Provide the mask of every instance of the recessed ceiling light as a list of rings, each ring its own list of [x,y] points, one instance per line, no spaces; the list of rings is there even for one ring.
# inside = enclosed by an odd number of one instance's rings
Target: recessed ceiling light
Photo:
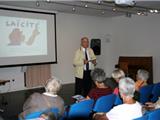
[[[105,14],[104,10],[103,12],[102,10],[102,14]]]

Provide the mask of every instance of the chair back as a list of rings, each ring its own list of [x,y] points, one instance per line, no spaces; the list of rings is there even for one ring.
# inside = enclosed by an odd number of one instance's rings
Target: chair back
[[[149,116],[148,120],[160,120],[160,109],[157,109],[152,112],[148,114],[150,115],[147,116]]]
[[[66,118],[71,119],[72,119],[76,118],[74,119],[79,118],[89,118],[89,116],[92,111],[94,103],[94,100],[90,99],[92,100],[85,100],[78,103],[72,104],[70,107],[70,109],[68,113],[68,117]]]
[[[145,115],[139,118],[133,120],[160,120],[160,109],[156,109],[156,110],[151,111]]]
[[[97,100],[94,106],[93,111],[96,112],[107,112],[114,106],[115,98],[116,100],[116,95],[112,94],[104,96],[103,96],[98,99]]]
[[[39,112],[34,112],[29,114],[25,116],[25,120],[34,119],[39,117],[44,111],[37,111]]]
[[[121,96],[117,95],[116,96],[114,104],[116,106],[122,104],[123,102],[120,97]]]
[[[160,96],[160,83],[155,83],[157,84],[154,84],[152,92],[152,96],[151,100],[152,102],[156,102],[157,101],[159,96]]]
[[[49,109],[41,111],[34,112],[29,114],[24,117],[25,119],[26,120],[34,119],[40,117],[41,115],[42,114],[47,112],[51,112],[54,113],[55,117],[58,118],[59,117],[58,114],[59,110],[56,108],[52,108],[50,109]]]
[[[150,101],[150,98],[152,94],[153,85],[148,85],[143,87],[142,87],[139,92],[140,92],[140,103],[144,104],[149,101]]]

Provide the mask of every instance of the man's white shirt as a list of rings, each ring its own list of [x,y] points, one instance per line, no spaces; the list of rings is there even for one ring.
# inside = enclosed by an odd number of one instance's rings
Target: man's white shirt
[[[86,49],[82,47],[82,49],[85,57],[85,50],[87,50],[87,53],[88,61],[91,60],[88,50],[88,48],[86,48]],[[91,70],[91,64],[93,63],[89,62],[89,70]],[[86,63],[84,66],[84,70],[86,70]]]
[[[135,104],[124,104],[116,106],[107,113],[106,114],[107,118],[110,120],[132,120],[136,118],[138,118],[142,116],[142,105],[141,107],[140,103],[136,102]]]

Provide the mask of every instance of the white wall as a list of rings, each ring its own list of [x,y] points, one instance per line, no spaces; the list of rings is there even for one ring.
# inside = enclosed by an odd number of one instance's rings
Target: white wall
[[[11,82],[8,83],[4,86],[0,86],[0,93],[3,92],[7,92],[20,90],[25,89],[24,86],[24,77],[22,72],[21,71],[21,67],[15,67],[11,68],[1,68],[0,71],[0,79],[5,80],[11,80]],[[12,81],[12,79],[16,80],[14,81]]]
[[[74,82],[73,65],[72,67],[73,58],[76,48],[77,50],[80,46],[80,38],[84,36],[86,36],[90,38],[99,38],[103,39],[104,38],[103,29],[104,23],[106,23],[107,22],[105,18],[86,16],[82,15],[68,14],[58,13],[57,16],[57,34],[58,60],[58,64],[56,64],[52,65],[52,74],[60,79],[61,79],[63,84],[68,83],[72,83]],[[13,79],[16,81],[8,83],[4,86],[0,88],[0,92],[4,92],[20,90],[26,89],[24,86],[24,79],[23,72],[21,72],[21,67],[15,67],[11,68],[0,68],[0,79],[7,79],[11,80]],[[98,66],[102,66],[102,62],[104,57],[102,55],[98,57],[99,62]],[[102,50],[102,54],[104,54],[103,52]]]
[[[160,64],[160,55],[159,51],[160,39],[159,35],[160,27],[159,20],[160,22],[160,16],[157,15],[145,17],[137,16],[133,16],[132,18],[128,18],[121,16],[122,17],[107,18],[99,17],[95,17],[80,15],[69,14],[59,13],[57,16],[57,31],[58,53],[58,64],[52,65],[52,75],[53,75],[61,79],[63,83],[73,83],[74,79],[72,63],[75,50],[80,47],[80,38],[84,36],[88,36],[90,38],[100,38],[102,41],[102,54],[98,58],[98,67],[104,68],[108,77],[114,68],[114,65],[117,64],[119,56],[154,56],[154,66],[153,64],[154,70],[154,82],[159,82]],[[24,86],[23,72],[21,72],[21,67],[16,67],[12,68],[0,68],[0,79],[11,79],[9,80],[15,79],[15,81],[7,84],[4,87],[0,87],[0,92],[14,91],[26,89]]]
[[[105,19],[106,18],[95,17],[79,15],[69,14],[62,14],[62,13],[57,15],[57,29],[58,39],[57,37],[58,43],[58,64],[56,64],[52,66],[53,70],[52,71],[53,75],[57,76],[58,78],[62,79],[63,83],[72,83],[74,82],[73,65],[73,59],[76,49],[78,49],[80,46],[80,38],[84,36],[86,36],[90,38],[99,38],[103,39],[104,38],[103,29],[104,24],[108,21],[103,19]],[[102,63],[101,60],[103,57],[102,55],[98,57],[99,62],[98,66],[103,66],[99,63]]]
[[[160,20],[160,16],[158,15],[151,15],[149,16],[134,16],[131,18],[127,18],[123,16],[119,17],[112,18],[110,26],[109,26],[112,30],[112,39],[110,45],[111,45],[110,48],[111,54],[110,52],[111,57],[109,61],[107,61],[111,63],[107,63],[111,66],[108,68],[114,67],[114,66],[118,61],[118,57],[121,56],[153,56],[153,68],[154,78],[154,82],[156,82],[160,81],[159,75],[160,71],[160,51],[159,53],[160,47],[160,26],[159,22]],[[106,29],[108,29],[107,27],[106,25]],[[108,59],[106,56],[106,60]]]

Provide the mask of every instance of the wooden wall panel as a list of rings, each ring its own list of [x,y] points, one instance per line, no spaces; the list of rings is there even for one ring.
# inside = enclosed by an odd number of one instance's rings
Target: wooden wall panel
[[[145,70],[149,71],[150,75],[149,80],[147,82],[150,84],[154,83],[153,82],[153,62],[152,58],[153,60],[152,56],[145,57],[141,56],[143,57],[137,56],[132,57],[130,56],[121,56],[120,55],[119,60],[118,66],[127,74],[135,80],[136,78],[136,74],[138,69],[147,69]]]

